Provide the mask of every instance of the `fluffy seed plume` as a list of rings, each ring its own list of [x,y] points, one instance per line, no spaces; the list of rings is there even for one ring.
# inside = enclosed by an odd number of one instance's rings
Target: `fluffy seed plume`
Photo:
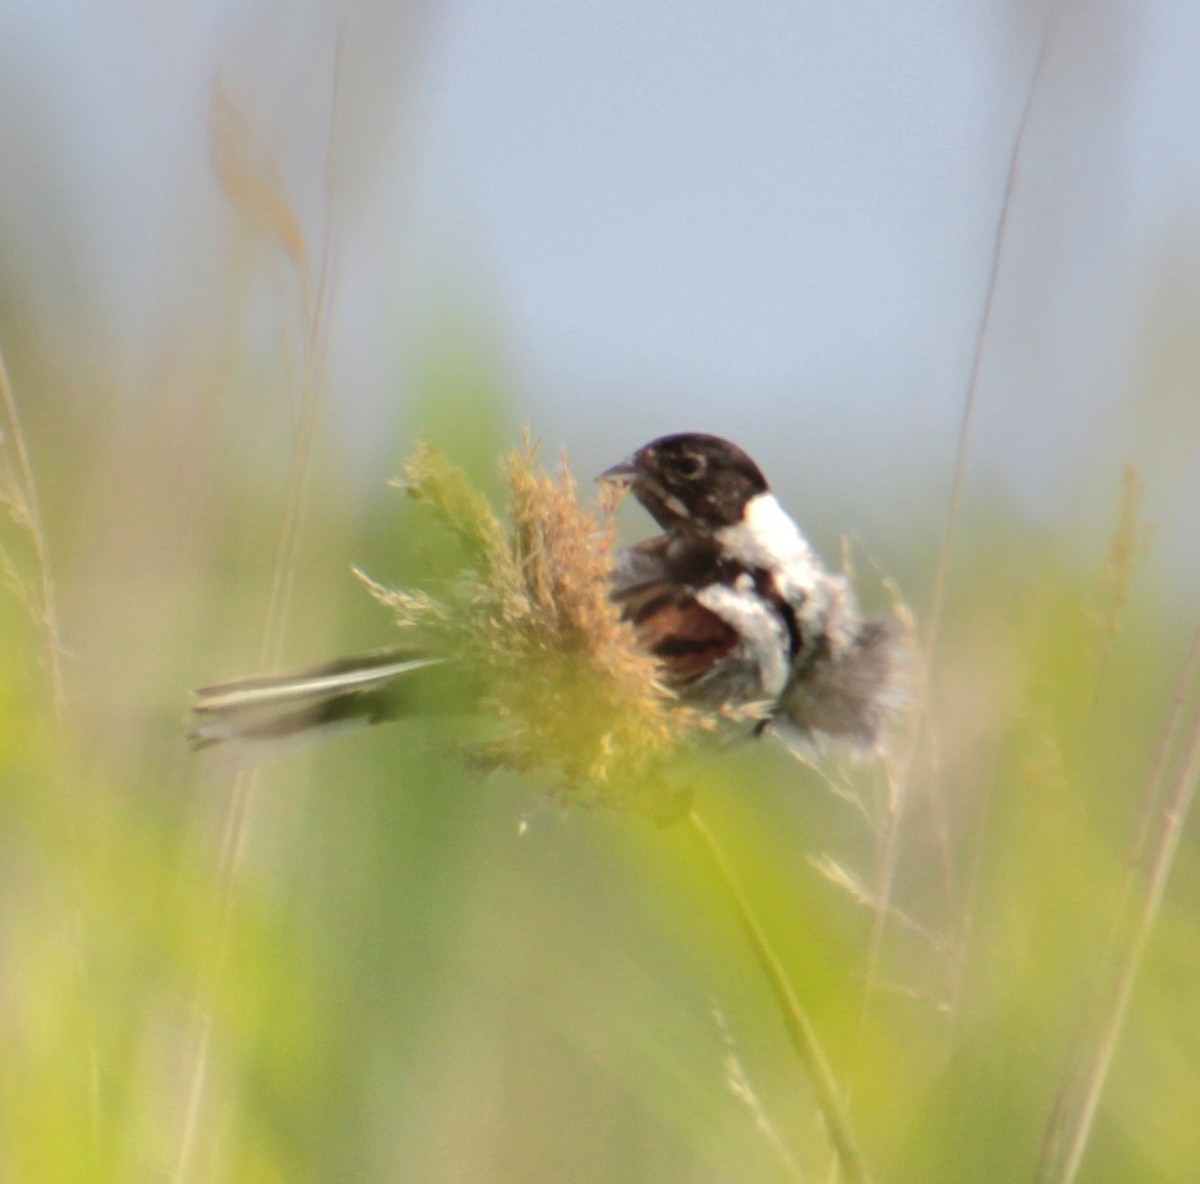
[[[603,487],[596,509],[580,504],[578,486],[564,459],[555,475],[539,468],[536,449],[527,438],[523,449],[508,454],[504,470],[511,500],[503,520],[461,471],[429,443],[421,445],[407,464],[402,487],[415,499],[430,506],[465,547],[469,567],[442,598],[385,588],[361,575],[371,592],[395,613],[398,623],[434,652],[461,655],[461,667],[479,673],[478,706],[498,724],[496,739],[476,754],[485,765],[548,773],[562,795],[570,800],[638,809],[662,817],[684,808],[680,795],[667,786],[660,772],[668,756],[697,732],[714,728],[718,721],[679,703],[660,681],[654,659],[637,647],[633,632],[608,597],[615,535],[614,514],[620,494]]]

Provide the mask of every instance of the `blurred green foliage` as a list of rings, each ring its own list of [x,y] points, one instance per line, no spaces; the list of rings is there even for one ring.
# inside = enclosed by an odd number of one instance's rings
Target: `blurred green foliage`
[[[16,595],[0,596],[0,869],[0,1179],[18,1181],[597,1181],[776,1181],[829,1178],[829,1141],[765,980],[693,833],[610,812],[559,812],[538,785],[510,773],[482,779],[462,768],[451,723],[415,721],[361,735],[242,779],[192,758],[181,740],[186,688],[255,666],[288,484],[286,455],[264,464],[245,436],[254,414],[170,403],[151,411],[111,405],[85,432],[52,434],[56,392],[21,388],[38,482],[48,495],[46,534],[63,628],[64,718],[54,721],[42,629]],[[728,852],[826,1047],[876,1181],[1032,1181],[1073,1065],[1086,1064],[1107,1009],[1109,975],[1130,950],[1129,924],[1112,925],[1130,883],[1135,904],[1146,870],[1130,864],[1143,796],[1187,643],[1166,590],[1134,583],[1113,635],[1102,556],[1082,564],[1020,522],[999,516],[962,531],[930,694],[927,738],[910,767],[894,843],[893,916],[880,928],[878,898],[891,818],[883,769],[859,767],[827,777],[766,744],[700,755],[679,774]],[[1200,1169],[1199,879],[1194,838],[1186,837],[1149,946],[1079,1178],[1096,1184],[1195,1180]],[[351,562],[392,583],[419,585],[454,570],[454,546],[382,479],[365,502],[353,492],[336,446],[318,430],[284,658],[301,662],[389,640],[388,617],[348,575]],[[518,434],[469,335],[459,330],[432,350],[413,418],[486,481]],[[19,524],[4,523],[0,539],[26,582],[39,579]],[[935,552],[913,538],[914,569],[932,570]]]

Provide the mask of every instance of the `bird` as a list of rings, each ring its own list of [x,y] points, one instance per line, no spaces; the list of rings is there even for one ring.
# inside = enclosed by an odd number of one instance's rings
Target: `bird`
[[[774,732],[789,746],[820,751],[835,743],[858,755],[877,754],[885,749],[889,725],[904,697],[905,644],[899,624],[890,617],[861,615],[846,575],[828,569],[770,488],[759,466],[739,446],[720,436],[687,431],[653,439],[597,478],[632,494],[662,531],[617,553],[609,577],[609,597],[633,632],[637,647],[654,658],[663,687],[683,704],[750,721],[752,735]],[[393,646],[284,674],[250,677],[195,690],[189,739],[198,750],[233,743],[275,751],[362,725],[403,717],[422,707],[413,676],[452,657]]]

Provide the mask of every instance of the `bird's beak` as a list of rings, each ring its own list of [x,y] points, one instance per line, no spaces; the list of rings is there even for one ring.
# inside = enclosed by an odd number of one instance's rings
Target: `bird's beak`
[[[604,471],[595,479],[599,482],[614,485],[627,489],[635,483],[639,474],[638,468],[630,457]]]

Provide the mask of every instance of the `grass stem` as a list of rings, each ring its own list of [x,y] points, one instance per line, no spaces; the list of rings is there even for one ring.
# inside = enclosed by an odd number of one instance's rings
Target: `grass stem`
[[[818,1104],[844,1180],[849,1184],[868,1184],[870,1178],[834,1077],[829,1061],[812,1022],[801,1002],[782,962],[770,941],[726,854],[708,827],[694,810],[688,813],[688,822],[697,836],[742,924],[779,1005],[790,1039],[812,1081]]]

